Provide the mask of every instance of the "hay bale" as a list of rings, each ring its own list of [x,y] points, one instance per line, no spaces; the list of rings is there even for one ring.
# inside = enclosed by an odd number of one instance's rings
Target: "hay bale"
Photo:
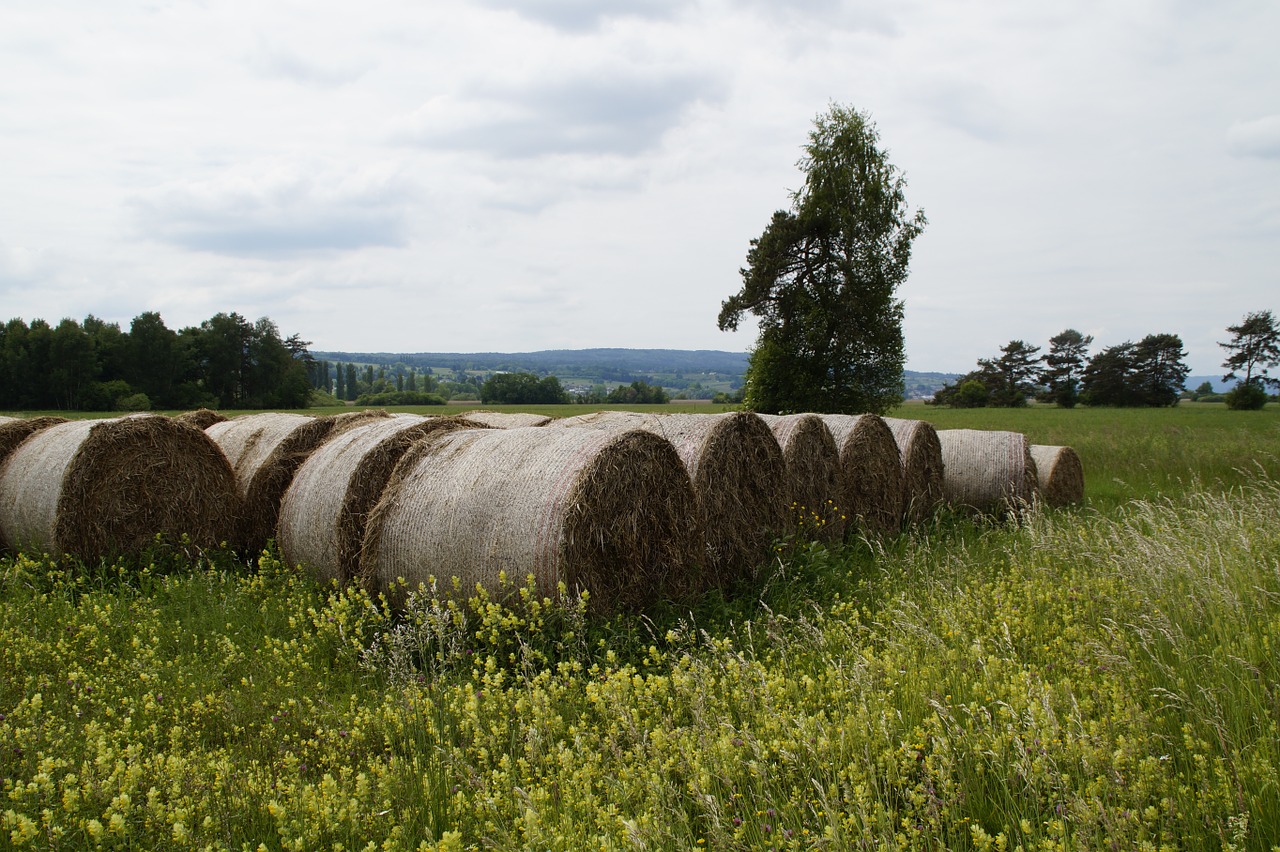
[[[261,413],[242,416],[211,425],[206,432],[224,452],[233,469],[242,510],[235,541],[245,552],[255,553],[263,549],[275,534],[280,503],[297,469],[331,432],[335,425],[334,419],[287,413]]]
[[[75,420],[52,425],[33,433],[12,452],[0,472],[0,536],[15,546],[93,560],[140,553],[161,533],[175,538],[186,533],[197,547],[213,547],[226,540],[234,526],[238,505],[233,472],[222,452],[204,433],[156,414],[108,420]]]
[[[820,416],[812,414],[758,415],[769,427],[782,451],[790,492],[791,513],[787,520],[797,525],[796,532],[826,542],[843,541],[848,513],[842,486],[839,452],[832,434]]]
[[[535,427],[545,426],[554,419],[548,416],[530,413],[512,412],[500,412],[480,410],[466,411],[463,416],[472,421],[492,428],[505,429]]]
[[[893,432],[883,418],[873,414],[857,415],[826,414],[821,416],[832,435],[839,453],[842,490],[841,506],[850,519],[858,518],[857,527],[867,533],[878,535],[895,534],[902,529],[905,507],[905,475],[900,452]]]
[[[943,500],[943,488],[944,466],[936,429],[926,421],[892,418],[882,418],[893,434],[899,451],[903,470],[903,515],[907,523],[918,523],[932,516]]]
[[[203,430],[216,423],[224,422],[228,419],[216,411],[206,408],[200,408],[193,411],[184,412],[173,417],[176,421],[193,426],[198,429]]]
[[[501,571],[517,585],[532,573],[540,594],[554,595],[560,582],[570,590],[586,589],[596,611],[642,608],[660,599],[685,595],[694,583],[695,563],[702,546],[693,488],[671,444],[644,431],[524,428],[507,430],[486,429],[437,432],[418,442],[400,461],[382,498],[370,516],[361,558],[361,578],[368,587],[395,595],[395,580],[403,576],[412,587],[434,575],[445,588],[450,577],[460,578],[462,594],[470,594],[477,583],[494,589]]]
[[[1025,435],[1016,432],[957,429],[937,431],[944,465],[944,500],[953,508],[967,513],[1002,515],[1011,511],[1016,513],[1035,499],[1038,486],[1035,464],[1030,453],[1030,444]]]
[[[603,411],[557,421],[550,428],[643,429],[666,438],[672,443],[688,471],[698,499],[700,521],[706,532],[706,577],[708,585],[726,587],[744,577],[752,576],[760,567],[776,537],[787,532],[789,494],[782,451],[768,426],[755,413],[735,412],[714,415],[688,414],[657,415],[631,412]]]
[[[1064,446],[1031,445],[1030,452],[1036,471],[1041,499],[1049,506],[1058,507],[1083,503],[1085,488],[1082,461],[1073,448]]]
[[[0,418],[0,466],[15,449],[32,434],[54,425],[67,422],[66,418],[56,417],[14,418]]]
[[[342,434],[349,429],[359,427],[374,421],[389,419],[393,415],[382,409],[364,409],[360,410],[331,415],[326,418],[332,421],[332,430],[325,440],[331,440]]]
[[[428,418],[412,415],[369,419],[327,439],[298,469],[282,500],[278,526],[278,542],[283,559],[289,564],[305,564],[322,580],[336,580],[344,585],[358,575],[360,551],[368,515],[382,494],[395,465],[415,442],[436,431],[483,427],[457,417]]]

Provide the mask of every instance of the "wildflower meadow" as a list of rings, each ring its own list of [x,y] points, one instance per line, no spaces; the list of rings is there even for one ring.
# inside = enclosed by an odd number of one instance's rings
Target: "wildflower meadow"
[[[845,849],[1108,850],[1280,849],[1280,414],[1185,406],[1165,411],[906,411],[950,427],[1021,429],[1037,442],[1074,445],[1084,459],[1088,496],[1082,508],[1032,511],[1016,522],[976,521],[947,514],[897,537],[826,546],[798,537],[778,541],[773,562],[745,587],[644,612],[598,616],[574,589],[539,599],[527,577],[508,577],[500,590],[457,589],[447,576],[405,592],[401,612],[357,589],[322,584],[269,549],[252,562],[159,540],[150,559],[92,566],[31,553],[0,558],[0,849],[372,850],[552,849],[557,850]]]

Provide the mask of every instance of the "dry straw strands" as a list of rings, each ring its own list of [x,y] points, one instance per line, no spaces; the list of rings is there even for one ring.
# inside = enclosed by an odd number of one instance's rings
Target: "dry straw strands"
[[[343,433],[331,437],[315,451],[297,471],[282,500],[278,526],[278,541],[282,557],[289,565],[304,564],[323,580],[351,581],[358,573],[360,550],[368,516],[384,490],[396,464],[415,441],[435,431],[477,427],[459,418],[428,418],[412,415],[372,419],[347,428]]]
[[[32,434],[54,425],[67,422],[65,418],[58,417],[14,418],[0,418],[0,466],[15,449]]]
[[[175,538],[185,534],[198,547],[212,547],[225,540],[236,516],[237,501],[233,473],[222,452],[204,433],[161,416],[148,415],[109,420],[77,420],[54,425],[33,434],[14,451],[0,471],[0,530],[9,544],[92,560],[139,553],[161,533]]]
[[[933,515],[943,499],[943,461],[936,428],[924,421],[893,418],[882,418],[892,432],[900,454],[903,471],[903,514],[907,523],[918,523]]]
[[[1083,503],[1085,488],[1083,468],[1080,457],[1072,447],[1032,445],[1030,451],[1036,470],[1041,498],[1048,506],[1057,507]]]
[[[901,530],[905,506],[904,489],[904,469],[894,433],[880,416],[868,414],[860,415],[824,414],[822,419],[832,435],[839,454],[842,491],[841,503],[852,526],[855,517],[861,529],[872,534],[893,534]]]
[[[953,508],[967,512],[1002,515],[1010,511],[1017,512],[1034,501],[1038,486],[1035,464],[1030,453],[1030,444],[1024,435],[1015,432],[958,429],[937,431],[944,465],[944,493],[946,502]]]
[[[334,419],[286,413],[262,413],[242,416],[211,425],[205,431],[222,449],[235,472],[236,486],[242,502],[242,514],[237,528],[236,543],[250,553],[261,550],[275,533],[280,502],[297,469],[333,429]]]
[[[202,408],[182,413],[174,416],[174,420],[194,427],[203,430],[216,423],[225,422],[228,418],[213,410],[206,408]]]
[[[551,422],[553,418],[543,415],[528,413],[475,410],[465,412],[464,416],[469,420],[493,428],[506,429],[544,426]]]
[[[839,452],[831,433],[821,417],[813,414],[759,415],[769,427],[782,450],[790,488],[790,499],[793,513],[789,520],[798,524],[797,531],[821,541],[836,542],[843,541],[847,508],[842,486]]]
[[[495,589],[501,571],[519,585],[532,573],[540,594],[554,595],[560,582],[570,590],[586,589],[594,609],[641,608],[661,598],[685,594],[693,583],[694,565],[702,545],[692,485],[671,444],[644,431],[527,428],[507,430],[483,429],[436,433],[418,442],[402,459],[368,523],[360,567],[366,584],[396,596],[397,578],[404,578],[412,588],[434,576],[446,590],[452,577],[461,580],[460,593],[469,595],[477,583]]]
[[[698,500],[700,520],[706,531],[708,584],[726,586],[741,577],[752,575],[759,568],[775,537],[786,532],[789,498],[783,454],[769,427],[755,413],[739,412],[712,415],[692,414],[655,415],[627,412],[603,411],[555,422],[553,426],[606,428],[642,428],[670,440],[689,472]]]

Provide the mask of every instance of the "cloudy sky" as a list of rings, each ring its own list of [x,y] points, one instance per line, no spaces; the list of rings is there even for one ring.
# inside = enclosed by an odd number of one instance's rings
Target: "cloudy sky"
[[[1271,0],[1087,0],[1075,3],[776,0],[364,0],[0,1],[0,319],[98,316],[126,327],[139,312],[156,310],[175,329],[224,311],[273,318],[285,335],[299,333],[319,350],[498,351],[607,347],[747,350],[755,330],[717,331],[719,303],[737,290],[748,245],[802,180],[796,164],[814,117],[835,101],[871,113],[892,161],[908,176],[907,200],[929,216],[903,290],[909,369],[963,372],[1013,338],[1041,345],[1068,326],[1096,337],[1095,348],[1164,331],[1182,335],[1194,373],[1218,373],[1226,327],[1256,309],[1280,310],[1280,69],[1274,57],[1280,6]]]

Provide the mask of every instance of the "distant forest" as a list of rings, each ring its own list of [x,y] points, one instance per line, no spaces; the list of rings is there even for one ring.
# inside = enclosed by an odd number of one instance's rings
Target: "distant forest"
[[[172,331],[157,312],[146,312],[134,318],[128,331],[91,315],[82,322],[65,318],[53,327],[43,320],[12,319],[0,327],[0,409],[21,410],[143,411],[152,409],[235,408],[299,408],[308,406],[313,386],[314,362],[298,334],[283,339],[275,323],[265,317],[252,322],[235,313],[220,313],[196,326]]]

